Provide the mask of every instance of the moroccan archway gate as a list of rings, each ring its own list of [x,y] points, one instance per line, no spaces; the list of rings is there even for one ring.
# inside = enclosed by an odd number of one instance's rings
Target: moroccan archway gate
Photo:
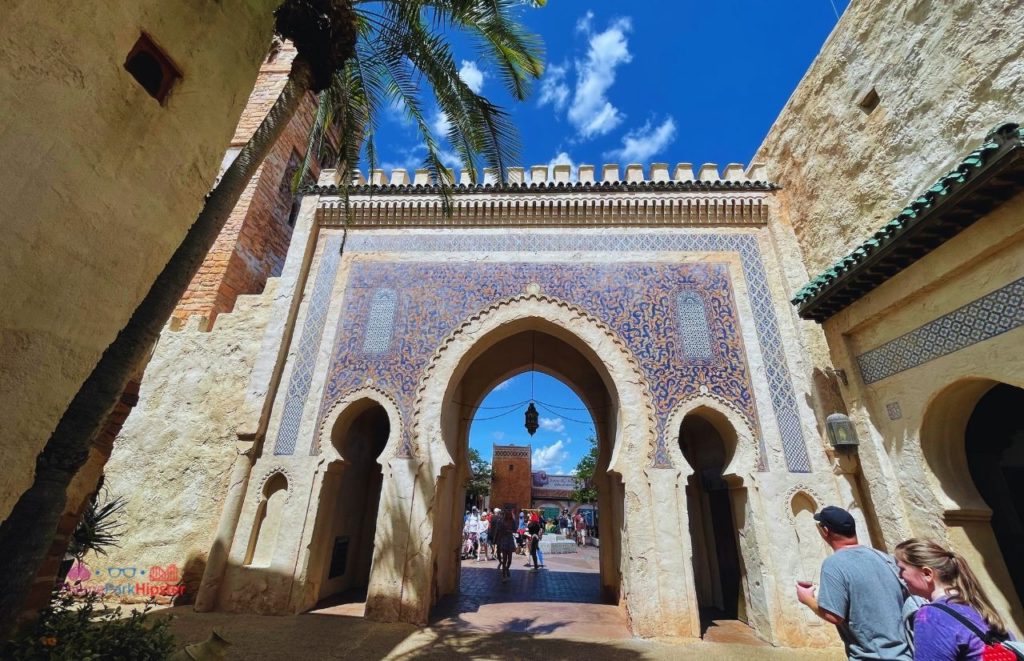
[[[790,558],[800,553],[788,514],[794,493],[840,494],[807,404],[808,382],[797,361],[801,339],[787,306],[784,256],[793,238],[768,224],[774,188],[730,166],[723,181],[705,165],[701,182],[683,165],[670,180],[665,166],[652,167],[652,180],[645,182],[641,166],[628,166],[624,182],[613,167],[604,182],[587,181],[593,170],[580,169],[581,182],[569,182],[565,169],[555,167],[555,180],[525,184],[518,169],[507,183],[457,187],[455,214],[443,216],[436,187],[396,172],[388,186],[379,172],[350,195],[351,212],[344,214],[337,189],[323,185],[305,200],[277,292],[278,320],[268,329],[250,387],[250,408],[260,411],[263,434],[251,476],[281,473],[288,477],[276,538],[264,567],[246,563],[245,551],[262,497],[258,477],[248,479],[238,509],[226,508],[222,525],[230,549],[223,571],[207,577],[221,609],[296,613],[314,607],[329,566],[342,567],[346,546],[323,532],[354,443],[347,421],[369,406],[387,418],[387,441],[377,459],[383,474],[376,525],[358,528],[375,531],[365,616],[380,620],[425,623],[437,598],[458,588],[454,520],[465,469],[465,400],[478,402],[488,388],[525,366],[493,358],[525,334],[541,333],[577,362],[539,365],[575,387],[594,415],[601,449],[602,537],[602,585],[627,611],[636,634],[700,636],[686,490],[692,471],[679,450],[680,424],[694,410],[716,422],[735,446],[723,474],[735,496],[734,515],[746,620],[762,638],[780,644],[803,645],[809,623],[787,593],[798,572]]]

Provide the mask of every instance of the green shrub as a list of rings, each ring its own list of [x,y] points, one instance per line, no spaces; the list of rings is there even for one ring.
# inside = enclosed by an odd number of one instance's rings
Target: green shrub
[[[56,592],[49,606],[42,611],[34,627],[9,642],[3,657],[18,661],[55,660],[151,661],[167,659],[174,651],[175,641],[169,630],[169,617],[154,618],[147,617],[150,607],[124,615],[120,606],[114,609],[103,609],[98,596],[91,593],[79,600],[67,591]]]

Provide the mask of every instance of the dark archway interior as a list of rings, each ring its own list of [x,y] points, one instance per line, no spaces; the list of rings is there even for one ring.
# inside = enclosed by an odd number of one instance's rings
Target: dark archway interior
[[[723,476],[723,471],[727,463],[727,450],[721,434],[709,421],[699,415],[691,414],[684,419],[680,432],[680,444],[684,457],[694,470],[687,487],[687,500],[690,530],[693,548],[693,565],[702,630],[706,630],[715,619],[741,619],[741,570],[730,488]]]
[[[321,552],[322,573],[319,595],[320,600],[341,595],[357,600],[364,598],[371,572],[377,517],[383,478],[381,467],[376,461],[388,441],[390,425],[386,411],[378,404],[369,402],[355,405],[362,410],[339,419],[332,433],[332,442],[344,460],[329,468],[324,477],[321,506],[317,521],[317,544]]]
[[[1024,417],[1016,415],[1024,411],[1024,389],[1004,384],[993,387],[979,400],[967,424],[965,442],[968,468],[976,488],[992,511],[991,525],[1018,595],[1024,597],[1024,560],[1021,555],[1024,544],[1024,435]]]

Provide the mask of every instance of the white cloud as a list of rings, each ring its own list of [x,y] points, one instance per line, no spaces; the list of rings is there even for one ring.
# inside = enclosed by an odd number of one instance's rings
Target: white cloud
[[[478,68],[475,62],[466,60],[462,60],[459,72],[460,77],[473,92],[479,94],[484,82],[486,74]]]
[[[568,70],[568,65],[551,65],[547,70],[544,77],[541,81],[538,106],[543,106],[550,103],[556,112],[560,112],[566,105],[570,91],[564,81]]]
[[[568,459],[569,452],[562,448],[564,443],[560,440],[548,446],[533,450],[532,463],[532,469],[535,471],[545,471],[549,473],[558,474],[563,473],[561,463]]]
[[[668,117],[665,122],[654,128],[649,120],[641,128],[630,131],[622,138],[622,147],[605,153],[605,158],[616,159],[624,163],[646,162],[652,156],[658,153],[674,140],[676,132],[676,127],[672,117]]]
[[[565,427],[561,418],[550,418],[540,417],[539,422],[540,428],[546,431],[552,431],[558,433],[564,432]]]
[[[553,169],[555,165],[570,165],[570,181],[578,181],[578,172],[575,161],[567,154],[569,153],[562,151],[549,161],[548,165],[549,179],[554,180],[554,173]]]
[[[592,11],[588,11],[576,22],[576,30],[580,32],[587,33],[591,32],[594,15]]]
[[[513,379],[509,379],[499,384],[493,388],[492,392],[502,391],[507,389],[512,385]]]
[[[492,438],[497,441],[503,441],[506,437],[505,432],[499,431],[493,431],[492,434]]]
[[[617,19],[603,32],[594,34],[590,31],[590,13],[576,26],[589,35],[589,47],[586,60],[576,63],[577,75],[576,89],[567,116],[582,138],[606,134],[621,123],[624,116],[605,96],[615,81],[617,66],[631,61],[626,34],[633,29],[629,17]]]
[[[451,126],[451,123],[447,115],[439,109],[435,114],[433,119],[431,122],[431,127],[435,137],[442,139],[446,137]]]
[[[406,170],[411,177],[416,169],[422,167],[423,160],[426,154],[426,149],[425,144],[421,143],[398,150],[390,159],[381,161],[376,167],[383,169],[388,177],[394,169],[402,168]]]

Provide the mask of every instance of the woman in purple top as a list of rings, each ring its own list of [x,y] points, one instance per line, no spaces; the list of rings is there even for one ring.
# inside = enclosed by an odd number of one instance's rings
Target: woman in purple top
[[[902,578],[912,594],[925,598],[931,602],[918,610],[914,622],[914,661],[981,661],[985,643],[954,615],[944,611],[941,607],[950,608],[982,631],[1006,638],[1007,632],[1004,622],[992,606],[975,576],[962,556],[928,540],[910,539],[898,544],[894,553]]]

